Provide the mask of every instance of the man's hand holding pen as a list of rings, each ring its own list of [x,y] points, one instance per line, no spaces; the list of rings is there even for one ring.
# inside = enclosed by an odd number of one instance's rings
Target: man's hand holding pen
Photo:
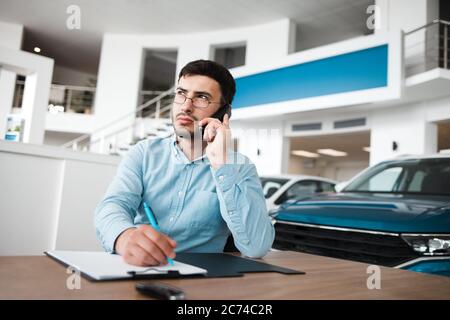
[[[116,252],[122,256],[125,262],[130,264],[140,266],[161,265],[165,265],[168,263],[167,258],[175,259],[175,254],[174,250],[176,246],[176,241],[162,233],[157,231],[152,227],[148,225],[142,225],[137,228],[131,228],[124,231],[118,238],[115,245]]]

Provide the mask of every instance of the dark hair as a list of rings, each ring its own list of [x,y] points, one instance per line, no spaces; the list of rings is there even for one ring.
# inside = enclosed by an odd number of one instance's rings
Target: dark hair
[[[217,81],[220,87],[223,100],[224,100],[225,104],[231,105],[236,91],[236,86],[235,81],[228,69],[220,64],[213,61],[207,60],[196,60],[189,63],[182,68],[179,74],[178,81],[182,76],[195,75],[201,75],[209,77]]]

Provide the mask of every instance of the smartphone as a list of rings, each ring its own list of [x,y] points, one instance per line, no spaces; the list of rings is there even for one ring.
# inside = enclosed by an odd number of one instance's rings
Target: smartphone
[[[145,295],[147,295],[157,299],[168,300],[185,300],[185,294],[182,289],[174,286],[169,285],[162,283],[148,282],[146,283],[140,283],[136,284],[136,290]]]
[[[227,113],[229,118],[231,115],[231,106],[228,104],[222,107],[215,113],[211,116],[211,118],[215,118],[223,122],[223,119],[225,115]],[[203,126],[199,128],[200,130],[202,139],[203,139],[205,126]]]

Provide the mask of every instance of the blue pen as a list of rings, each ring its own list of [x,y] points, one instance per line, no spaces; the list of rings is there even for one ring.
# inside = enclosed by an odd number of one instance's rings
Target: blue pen
[[[157,223],[156,219],[152,211],[145,201],[143,202],[144,210],[151,225],[156,231],[161,232],[161,230]],[[169,265],[173,265],[174,263],[172,259],[168,257],[167,258]]]

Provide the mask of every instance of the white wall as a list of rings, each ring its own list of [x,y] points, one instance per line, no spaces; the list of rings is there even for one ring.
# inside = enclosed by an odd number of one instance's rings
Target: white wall
[[[431,21],[438,18],[439,10],[439,0],[375,0],[375,4],[379,7],[380,17],[380,28],[375,30],[375,32],[385,32],[389,30],[402,30],[406,32],[418,27],[422,26]]]
[[[309,168],[303,165],[303,161],[308,161],[309,159],[302,158],[290,155],[289,169],[288,173],[295,174],[301,174],[315,176],[319,176],[335,180],[340,182],[348,180],[369,166],[368,161],[357,161],[345,159],[327,160],[321,159],[312,163],[314,163],[314,167]]]
[[[13,49],[20,49],[22,45],[23,33],[23,26],[18,24],[8,23],[0,21],[0,46],[4,46]]]
[[[91,114],[65,113],[60,113],[54,114],[46,113],[46,130],[52,131],[56,131],[72,133],[88,133],[92,132],[94,124],[94,116]]]
[[[439,0],[376,0],[375,3],[380,7],[381,21],[381,29],[374,31],[377,33],[400,30],[407,32],[419,27],[423,26],[432,21],[439,18]],[[423,29],[405,37],[405,55],[408,59],[408,69],[415,72],[423,72],[425,67],[425,63],[431,64],[429,57],[427,58],[424,53],[426,46],[436,46],[437,42],[431,38],[437,36],[438,27],[429,27],[427,32]]]
[[[95,229],[93,221],[94,210],[104,194],[116,171],[116,158],[112,163],[98,163],[75,160],[64,160],[64,171],[62,187],[60,191],[59,209],[59,214],[58,223],[56,227],[56,232],[55,249],[62,250],[102,250],[95,235]]]
[[[6,126],[6,117],[11,111],[13,100],[16,78],[16,74],[10,70],[2,69],[1,64],[0,65],[0,135],[0,139],[4,139]],[[5,47],[11,49],[18,50],[21,48],[23,35],[23,26],[21,25],[2,22],[0,20],[0,47]]]
[[[4,141],[0,142],[0,255],[41,255],[45,250],[56,249],[79,250],[101,250],[96,238],[93,223],[93,215],[95,207],[100,200],[115,173],[119,161],[119,157],[78,153],[54,147],[26,144]]]
[[[255,164],[259,174],[263,175],[278,174],[283,172],[287,173],[287,162],[283,162],[289,153],[289,140],[283,136],[283,123],[281,120],[277,121],[263,121],[255,122],[239,120],[235,121],[231,120],[230,125],[232,131],[233,137],[238,139],[238,151],[244,154]],[[258,155],[258,148],[261,153]]]
[[[0,63],[4,69],[12,72],[26,76],[21,112],[21,116],[24,120],[23,138],[23,142],[41,144],[43,143],[45,128],[45,124],[54,61],[50,58],[23,51],[0,46]],[[10,105],[2,105],[0,107],[10,109]],[[0,119],[1,123],[5,119]]]
[[[370,164],[372,165],[381,161],[395,157],[404,154],[431,154],[437,152],[437,128],[435,122],[450,119],[450,96],[442,99],[430,100],[398,106],[393,106],[373,111],[371,118],[371,153]],[[394,140],[398,145],[398,151],[392,150],[392,143]]]
[[[57,146],[61,146],[66,143],[73,140],[73,139],[78,138],[81,134],[67,132],[49,131],[47,130],[45,133],[44,144],[47,145]]]

